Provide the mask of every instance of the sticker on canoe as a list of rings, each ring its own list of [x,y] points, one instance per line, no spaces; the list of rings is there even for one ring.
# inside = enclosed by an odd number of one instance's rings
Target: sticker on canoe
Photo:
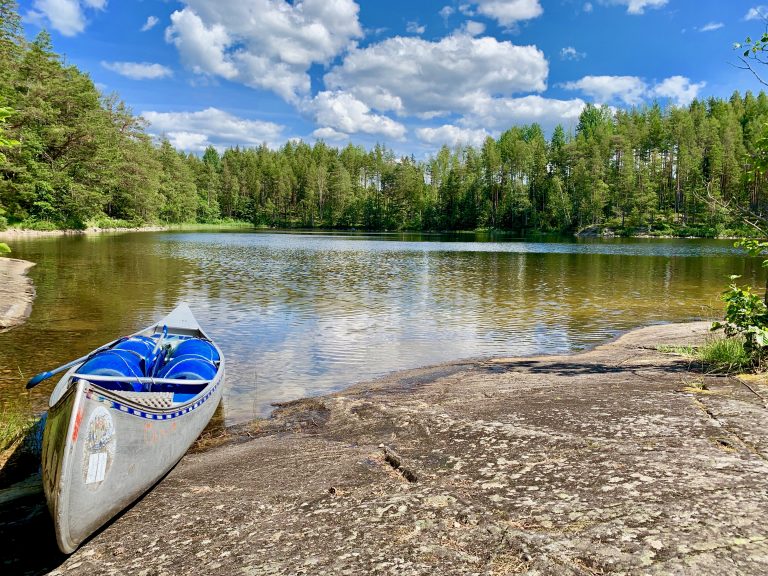
[[[85,483],[95,489],[105,478],[114,459],[116,442],[114,424],[112,417],[106,408],[98,405],[91,414],[88,423],[84,449],[84,461]]]

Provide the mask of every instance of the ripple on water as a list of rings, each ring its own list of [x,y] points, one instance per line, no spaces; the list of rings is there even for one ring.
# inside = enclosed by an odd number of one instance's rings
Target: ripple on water
[[[396,370],[464,358],[570,352],[601,342],[621,331],[642,324],[720,315],[719,293],[727,274],[740,273],[752,279],[759,270],[733,250],[730,242],[668,241],[490,242],[404,241],[397,236],[239,233],[166,233],[91,240],[87,244],[70,239],[25,244],[14,252],[38,263],[32,272],[39,294],[29,323],[12,335],[0,335],[0,377],[11,386],[18,386],[17,365],[31,372],[71,359],[114,337],[145,325],[183,298],[189,302],[198,317],[227,354],[226,415],[229,423],[267,412],[273,402],[334,390]]]

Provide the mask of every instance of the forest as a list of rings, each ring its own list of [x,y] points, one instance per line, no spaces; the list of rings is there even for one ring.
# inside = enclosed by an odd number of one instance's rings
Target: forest
[[[369,150],[351,144],[337,149],[323,142],[288,142],[279,149],[259,148],[206,149],[202,156],[175,150],[167,140],[155,141],[147,132],[146,123],[114,95],[101,94],[87,74],[70,65],[55,50],[46,31],[27,42],[14,0],[0,0],[0,107],[8,111],[1,134],[19,145],[4,148],[0,157],[0,228],[10,225],[41,229],[199,222],[246,221],[258,226],[289,228],[332,228],[382,230],[464,230],[487,229],[573,232],[587,227],[609,227],[621,233],[672,234],[710,236],[744,233],[742,213],[766,214],[768,183],[753,168],[768,120],[768,98],[764,93],[695,100],[687,107],[662,107],[657,104],[625,110],[587,105],[574,130],[557,126],[549,137],[538,124],[511,127],[495,139],[489,137],[481,147],[444,147],[427,160],[398,156],[384,144]]]

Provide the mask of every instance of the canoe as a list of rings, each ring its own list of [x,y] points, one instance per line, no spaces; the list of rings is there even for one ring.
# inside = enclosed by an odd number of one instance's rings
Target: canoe
[[[69,368],[53,389],[43,437],[42,470],[44,491],[54,523],[57,542],[62,552],[71,553],[88,537],[154,485],[178,462],[209,422],[221,398],[225,361],[220,349],[204,333],[186,303],[182,303],[163,319],[141,331],[103,346]]]

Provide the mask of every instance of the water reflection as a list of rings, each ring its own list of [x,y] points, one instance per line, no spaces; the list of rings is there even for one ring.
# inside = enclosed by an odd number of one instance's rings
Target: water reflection
[[[267,412],[271,403],[343,387],[399,369],[468,357],[566,352],[587,347],[625,329],[650,322],[710,317],[712,308],[722,309],[717,296],[728,273],[740,273],[751,279],[759,271],[750,260],[735,255],[730,242],[670,240],[596,241],[467,241],[466,236],[429,236],[242,233],[165,233],[29,240],[14,245],[15,255],[38,263],[31,273],[39,293],[29,323],[0,337],[0,389],[6,398],[20,393],[25,377],[85,353],[104,342],[148,324],[183,298],[189,302],[202,324],[221,345],[229,361],[224,406],[228,424]],[[50,383],[35,396],[41,405],[50,389]]]

